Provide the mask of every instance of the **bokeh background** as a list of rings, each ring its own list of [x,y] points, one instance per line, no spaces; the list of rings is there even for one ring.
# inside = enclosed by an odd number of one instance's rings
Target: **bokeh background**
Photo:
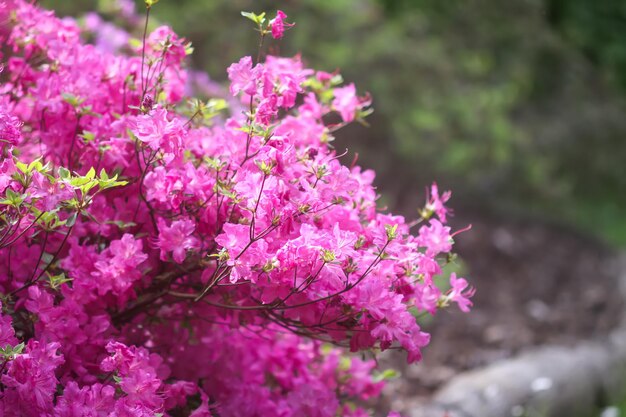
[[[425,352],[427,371],[403,372],[413,388],[396,386],[397,395],[427,395],[453,374],[544,344],[570,344],[610,332],[623,303],[615,294],[615,272],[606,266],[626,244],[626,2],[619,0],[223,0],[161,0],[153,9],[152,27],[163,21],[194,43],[193,65],[217,81],[226,80],[226,66],[243,56],[256,53],[256,34],[239,12],[283,9],[297,25],[280,43],[270,43],[268,52],[289,55],[300,53],[311,67],[331,71],[339,68],[347,81],[355,82],[360,93],[371,92],[375,111],[368,119],[370,127],[354,125],[341,132],[334,144],[340,152],[348,148],[347,163],[358,153],[360,165],[375,169],[382,202],[392,210],[413,218],[424,201],[425,186],[435,179],[444,189],[452,189],[457,228],[472,222],[474,229],[459,237],[460,260],[456,266],[477,286],[476,311],[466,317],[452,312],[430,323],[434,347]],[[110,13],[112,1],[48,0],[40,2],[62,14],[80,15],[92,9]]]

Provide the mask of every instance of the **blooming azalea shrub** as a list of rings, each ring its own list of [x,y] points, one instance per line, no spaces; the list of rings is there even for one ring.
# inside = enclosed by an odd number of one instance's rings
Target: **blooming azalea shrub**
[[[332,145],[333,133],[350,122],[362,120],[369,112],[370,98],[359,96],[353,84],[343,86],[340,75],[307,69],[299,57],[245,57],[228,68],[231,98],[189,99],[191,85],[209,87],[206,79],[184,67],[191,46],[165,26],[138,39],[90,14],[82,27],[74,19],[61,19],[26,0],[1,0],[0,7],[1,74],[0,83],[0,416],[366,416],[359,403],[380,394],[385,374],[375,371],[373,361],[346,354],[344,347],[353,352],[404,349],[409,362],[418,361],[429,339],[415,319],[455,302],[467,312],[472,291],[465,280],[452,275],[447,289],[438,289],[433,279],[450,259],[454,234],[446,224],[448,192],[440,195],[434,184],[418,219],[412,221],[377,210],[373,171],[342,165]],[[281,38],[292,25],[280,10],[273,19],[251,13],[243,14],[255,23],[262,41]],[[121,3],[128,18],[137,21],[128,3]],[[147,1],[146,28],[154,1]]]

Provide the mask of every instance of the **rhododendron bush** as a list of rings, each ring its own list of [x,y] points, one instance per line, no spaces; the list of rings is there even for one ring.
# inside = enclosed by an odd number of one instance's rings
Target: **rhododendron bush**
[[[246,56],[226,69],[231,88],[222,98],[190,99],[192,88],[206,92],[211,86],[204,77],[184,67],[191,46],[165,26],[137,35],[137,40],[93,14],[80,21],[60,19],[25,0],[0,0],[1,83],[0,90],[0,416],[303,416],[368,415],[359,405],[381,392],[384,374],[374,370],[375,362],[346,352],[404,349],[411,363],[419,360],[430,336],[419,329],[416,319],[454,302],[467,311],[472,291],[465,280],[452,275],[444,290],[432,281],[451,258],[452,234],[446,223],[448,193],[440,194],[434,184],[415,222],[377,209],[373,172],[343,165],[332,145],[333,134],[348,123],[364,119],[371,103],[338,75],[307,69],[299,57],[263,56],[263,44],[281,38],[293,25],[280,10],[274,17],[244,13],[256,26],[262,40],[256,59]],[[127,19],[144,29],[128,3],[121,3]],[[147,1],[146,28],[153,1]]]

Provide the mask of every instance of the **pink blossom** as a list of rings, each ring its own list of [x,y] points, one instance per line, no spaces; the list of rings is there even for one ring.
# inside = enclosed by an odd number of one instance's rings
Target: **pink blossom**
[[[232,95],[236,95],[242,92],[251,96],[255,95],[261,74],[262,66],[256,65],[253,69],[252,58],[249,56],[244,56],[238,63],[234,63],[229,66],[227,70],[229,79],[231,80],[230,91]]]
[[[281,39],[284,34],[285,27],[291,27],[295,25],[292,23],[287,23],[283,20],[287,18],[287,16],[282,10],[278,10],[275,18],[270,21],[271,29],[272,36],[276,39]]]
[[[422,226],[419,231],[419,236],[418,240],[421,246],[424,246],[431,255],[436,255],[440,253],[445,253],[451,250],[453,241],[450,232],[450,227],[445,226],[439,221],[435,219],[431,219],[428,226]]]
[[[415,292],[415,304],[419,311],[426,311],[431,314],[435,314],[441,294],[441,292],[438,288],[433,285],[426,285],[428,286],[418,287]]]
[[[125,302],[132,294],[128,292],[136,280],[141,279],[141,271],[138,267],[149,257],[143,251],[143,244],[141,240],[135,240],[133,236],[129,234],[123,234],[122,239],[112,241],[108,250],[102,253],[99,260],[94,263],[95,269],[91,274],[98,282],[98,294],[103,295],[110,291],[120,297],[120,302]]]
[[[22,124],[18,118],[6,112],[0,106],[0,155],[5,147],[17,145],[21,137],[21,128]]]
[[[164,388],[165,394],[165,408],[170,409],[179,406],[184,406],[186,403],[189,396],[194,394],[199,390],[196,384],[186,381],[177,381],[171,384],[167,384]]]
[[[86,29],[95,34],[95,44],[100,50],[108,52],[117,52],[128,44],[130,37],[128,33],[111,23],[103,21],[97,13],[89,13],[84,17],[85,21]]]
[[[427,202],[426,209],[427,210],[436,214],[443,223],[445,223],[447,214],[451,213],[451,210],[445,207],[445,203],[449,200],[451,196],[451,192],[449,191],[444,192],[440,198],[439,194],[437,184],[433,183],[431,187],[430,197]]]
[[[470,299],[475,293],[475,289],[471,288],[468,283],[464,278],[457,278],[456,273],[452,273],[450,276],[450,282],[451,288],[447,294],[448,299],[458,304],[460,310],[464,312],[469,312],[472,305]]]
[[[229,252],[230,256],[234,257],[238,256],[243,249],[247,244],[249,240],[249,228],[244,225],[227,223],[223,227],[223,233],[214,238],[216,242]]]
[[[168,259],[167,254],[171,252],[174,262],[181,263],[185,260],[187,250],[198,249],[199,242],[197,238],[191,235],[195,229],[195,225],[193,221],[189,220],[179,220],[172,222],[171,226],[167,226],[167,223],[160,218],[158,223],[159,229],[159,236],[156,245],[160,250],[160,258],[164,261]]]
[[[110,252],[115,260],[126,267],[131,269],[135,268],[140,264],[147,259],[147,255],[142,252],[143,244],[141,240],[137,240],[130,234],[124,234],[121,239],[112,241],[110,245]]]
[[[190,417],[212,417],[211,409],[209,405],[210,400],[206,394],[207,393],[201,392],[201,402],[200,406],[193,411],[190,415]]]
[[[138,116],[134,123],[134,127],[133,132],[139,140],[145,143],[153,150],[162,150],[167,153],[178,155],[182,153],[185,133],[183,123],[176,117],[169,118],[167,110],[160,107],[145,115]]]
[[[315,119],[320,119],[324,113],[324,109],[318,101],[314,93],[310,93],[305,96],[304,100],[304,104],[300,108],[301,112],[305,115],[310,116]]]
[[[356,89],[353,83],[346,86],[334,89],[334,99],[332,103],[333,109],[339,112],[344,122],[352,122],[355,118],[356,112],[359,107],[359,101],[356,95]]]
[[[272,94],[267,97],[261,101],[257,109],[256,117],[256,121],[261,124],[265,125],[269,125],[274,117],[278,111],[278,95]]]
[[[315,417],[327,417],[336,415],[339,404],[334,394],[326,387],[319,385],[299,384],[287,397],[287,401],[296,415]]]
[[[115,402],[115,387],[104,385],[98,383],[80,388],[78,384],[74,381],[69,381],[65,387],[62,394],[57,400],[57,405],[55,408],[56,415],[67,417],[94,415],[93,416],[109,415],[113,410]]]
[[[132,22],[136,20],[137,16],[136,14],[135,3],[131,0],[116,0],[115,3],[116,8],[117,8],[122,16]]]
[[[169,26],[160,26],[153,31],[149,36],[147,42],[149,48],[149,52],[159,59],[163,58],[167,66],[177,66],[181,64],[187,55],[185,40],[178,37]]]
[[[8,345],[13,346],[17,345],[18,343],[15,337],[15,332],[12,326],[12,320],[10,316],[0,314],[0,349]],[[0,309],[3,307],[0,303]]]
[[[2,375],[1,380],[6,388],[3,399],[4,404],[15,404],[13,410],[20,410],[20,413],[11,413],[8,415],[38,416],[50,413],[53,408],[53,399],[58,381],[55,375],[55,369],[64,362],[64,358],[56,353],[61,346],[57,343],[43,344],[37,341],[29,342],[24,354],[17,355],[8,365],[6,374]]]

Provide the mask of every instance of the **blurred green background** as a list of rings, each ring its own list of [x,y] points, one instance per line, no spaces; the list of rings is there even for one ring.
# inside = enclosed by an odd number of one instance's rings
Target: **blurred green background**
[[[193,66],[207,71],[212,79],[221,81],[226,79],[226,66],[243,55],[256,53],[256,38],[249,21],[239,16],[241,10],[274,12],[279,7],[297,24],[281,42],[272,42],[268,50],[288,55],[300,53],[311,67],[330,71],[340,68],[346,80],[355,82],[361,93],[368,91],[373,95],[375,112],[369,119],[371,127],[353,126],[338,136],[335,147],[360,153],[359,164],[376,169],[385,204],[406,214],[415,214],[414,208],[423,203],[424,185],[435,179],[445,188],[454,189],[457,212],[506,214],[535,217],[572,226],[618,245],[626,245],[626,2],[620,0],[291,0],[281,1],[249,0],[162,0],[152,10],[158,20],[171,24],[177,32],[194,43]],[[61,14],[77,14],[94,9],[107,10],[111,1],[49,0],[41,2]],[[138,2],[141,14],[144,2]]]

